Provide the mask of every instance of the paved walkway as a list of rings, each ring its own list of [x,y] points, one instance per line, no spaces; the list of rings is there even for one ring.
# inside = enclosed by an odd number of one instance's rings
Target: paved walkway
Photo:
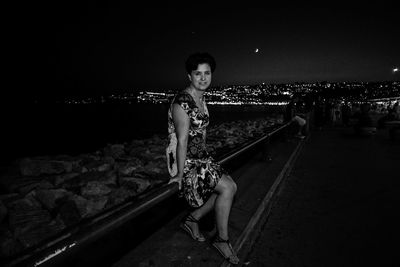
[[[291,172],[282,186],[276,202],[250,251],[244,259],[245,266],[300,266],[400,266],[400,259],[398,252],[400,245],[400,143],[389,139],[388,132],[380,129],[374,137],[355,137],[350,129],[342,128],[332,128],[312,133],[301,152]]]
[[[355,137],[351,129],[341,128],[331,128],[326,130],[312,132],[309,138],[305,140],[289,175],[284,180],[271,201],[274,205],[265,209],[263,214],[239,252],[243,266],[319,266],[400,266],[397,251],[400,246],[398,217],[400,200],[400,143],[389,139],[387,131],[380,131],[373,137]],[[178,228],[179,219],[185,214],[180,215],[150,237],[137,248],[131,251],[115,263],[113,267],[132,266],[220,266],[227,266],[216,251],[207,243],[196,243]],[[293,141],[281,143],[271,151],[274,160],[270,163],[254,159],[233,173],[239,188],[238,197],[233,206],[230,223],[231,243],[237,243],[265,197],[298,143]]]
[[[233,244],[240,240],[248,224],[276,178],[284,167],[289,157],[298,145],[299,140],[294,139],[289,141],[278,140],[271,144],[269,152],[272,157],[272,161],[266,161],[264,156],[259,153],[251,153],[250,158],[246,163],[241,162],[235,163],[241,167],[236,169],[230,173],[238,185],[238,190],[234,204],[231,211],[229,228],[230,234],[230,238]],[[139,266],[220,266],[224,261],[220,254],[214,249],[208,241],[202,243],[194,241],[178,227],[179,221],[186,213],[186,211],[169,222],[134,249],[130,251],[120,259],[114,263],[113,267]],[[213,233],[211,232],[203,231],[209,239]]]

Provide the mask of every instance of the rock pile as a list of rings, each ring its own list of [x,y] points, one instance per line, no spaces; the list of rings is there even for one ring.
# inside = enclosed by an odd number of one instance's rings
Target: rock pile
[[[44,156],[20,159],[16,163],[16,168],[12,168],[0,178],[2,193],[0,197],[0,254],[1,258],[13,256],[24,250],[47,240],[51,240],[64,229],[78,225],[84,219],[91,218],[101,212],[112,208],[119,204],[129,201],[153,188],[163,185],[169,180],[165,158],[166,137],[155,135],[151,138],[120,144],[110,144],[102,149],[92,153],[75,156],[64,155],[52,156]],[[250,121],[238,121],[220,124],[208,130],[207,147],[213,156],[222,155],[246,142],[270,132],[280,124],[274,119],[259,119]]]

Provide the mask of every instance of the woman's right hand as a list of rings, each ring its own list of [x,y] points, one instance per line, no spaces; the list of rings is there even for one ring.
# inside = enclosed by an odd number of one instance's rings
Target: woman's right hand
[[[182,184],[182,176],[180,175],[175,175],[177,176],[172,177],[168,183],[169,184],[174,182],[178,183],[178,187],[180,191],[181,190]]]

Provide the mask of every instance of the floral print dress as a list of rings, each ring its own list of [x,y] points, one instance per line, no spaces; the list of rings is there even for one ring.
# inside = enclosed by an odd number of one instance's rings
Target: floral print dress
[[[172,116],[172,110],[173,104],[179,104],[190,118],[190,124],[188,137],[187,152],[184,169],[182,184],[183,195],[191,207],[200,207],[205,203],[214,191],[215,186],[218,184],[219,180],[224,172],[223,168],[208,154],[206,147],[206,128],[209,123],[209,114],[204,100],[203,102],[204,108],[204,113],[198,108],[193,98],[189,93],[182,91],[175,96],[168,111],[168,145],[166,150],[167,158],[167,162],[169,173],[173,178],[177,173],[177,165],[176,156],[177,140],[175,128]]]

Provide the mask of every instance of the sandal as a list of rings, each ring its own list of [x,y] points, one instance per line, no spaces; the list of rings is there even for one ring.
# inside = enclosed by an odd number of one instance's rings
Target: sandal
[[[213,239],[212,244],[224,258],[232,264],[235,265],[239,264],[240,261],[237,256],[230,242],[229,243],[229,239],[227,240],[222,239],[219,235],[215,235],[215,236]],[[218,243],[226,243],[228,246],[231,252],[232,253],[228,256],[226,256],[222,250],[216,245]]]
[[[199,234],[196,236],[193,231],[191,227],[186,223],[189,222],[190,222],[198,224],[200,222],[194,218],[191,214],[188,214],[187,216],[183,218],[181,222],[180,227],[190,235],[193,239],[197,241],[202,242],[206,241],[205,237],[201,235],[200,231]]]

